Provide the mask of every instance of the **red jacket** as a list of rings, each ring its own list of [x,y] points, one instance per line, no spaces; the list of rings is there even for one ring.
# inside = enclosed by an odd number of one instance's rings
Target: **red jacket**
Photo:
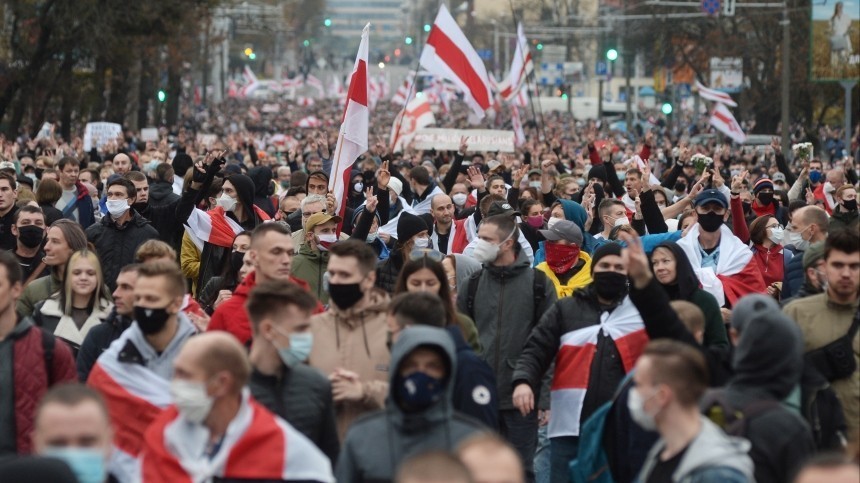
[[[58,383],[73,381],[77,379],[74,360],[71,350],[67,344],[46,333],[34,325],[30,318],[23,318],[8,337],[14,341],[13,352],[13,372],[15,424],[17,453],[28,454],[32,452],[32,437],[36,408],[42,397],[50,387]],[[46,337],[53,340],[53,356],[50,368],[46,364],[44,347],[51,342],[42,339]],[[11,361],[0,361],[0,364],[7,364]],[[0,388],[1,391],[9,388]]]
[[[250,324],[245,306],[249,293],[256,284],[255,272],[251,272],[236,289],[230,298],[217,307],[211,318],[207,331],[219,330],[228,332],[235,336],[241,343],[248,344],[252,336]],[[291,276],[289,280],[310,293],[309,285],[303,280]],[[320,313],[324,311],[323,307],[318,301],[315,313]]]
[[[754,259],[757,263],[765,283],[768,286],[775,282],[782,282],[784,273],[784,254],[782,245],[775,245],[768,249],[761,245],[753,244]]]

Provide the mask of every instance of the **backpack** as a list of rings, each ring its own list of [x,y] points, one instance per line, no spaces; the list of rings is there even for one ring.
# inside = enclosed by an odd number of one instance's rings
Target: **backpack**
[[[548,279],[544,273],[539,270],[532,269],[533,274],[533,289],[534,307],[533,324],[537,324],[543,314],[538,312],[545,302]],[[483,269],[471,275],[468,281],[466,305],[466,314],[474,320],[474,303],[480,279],[483,273]]]
[[[727,435],[741,437],[747,437],[748,430],[750,421],[774,409],[781,407],[781,403],[774,400],[766,400],[754,401],[738,408],[729,402],[723,389],[709,389],[705,394],[700,405],[703,409],[703,413],[713,422],[722,428]]]
[[[842,406],[830,384],[811,364],[805,364],[801,384],[801,414],[809,425],[817,450],[825,450],[842,451],[847,443],[846,437],[847,429]]]

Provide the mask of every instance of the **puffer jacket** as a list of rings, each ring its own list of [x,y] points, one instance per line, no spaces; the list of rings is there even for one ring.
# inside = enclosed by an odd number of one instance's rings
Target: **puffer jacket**
[[[347,434],[336,466],[336,475],[338,483],[393,481],[397,468],[401,462],[413,455],[429,451],[453,451],[460,442],[486,429],[477,421],[455,412],[452,405],[453,379],[457,371],[454,343],[444,329],[422,326],[416,326],[403,330],[392,348],[389,384],[390,389],[384,410],[378,411],[355,422]],[[448,369],[444,381],[444,396],[424,410],[407,412],[401,406],[396,388],[402,383],[398,368],[407,356],[420,346],[430,346],[445,355]]]
[[[335,406],[339,438],[343,439],[347,430],[356,418],[373,410],[381,408],[388,392],[388,380],[390,353],[386,344],[388,329],[387,321],[388,295],[380,290],[373,288],[368,304],[363,307],[356,307],[343,311],[332,304],[326,312],[312,317],[311,322],[314,344],[307,363],[328,376],[340,368],[356,373],[362,383],[363,399],[356,402],[342,402]]]
[[[543,314],[556,300],[556,291],[553,285],[547,281],[542,306],[535,309],[534,282],[535,270],[531,268],[528,258],[521,251],[513,265],[502,267],[486,264],[480,274],[478,283],[473,302],[474,313],[470,313],[469,306],[468,281],[458,287],[458,310],[472,317],[477,326],[483,359],[491,366],[496,377],[499,394],[499,410],[514,410],[512,399],[514,370],[518,359],[533,328],[538,324],[534,314]]]
[[[70,347],[63,342],[58,340],[34,325],[32,319],[26,317],[20,320],[8,338],[14,342],[11,352],[4,351],[2,353],[11,355],[12,360],[0,360],[0,366],[12,367],[13,375],[15,437],[18,454],[29,454],[32,450],[32,434],[36,408],[42,397],[50,387],[56,384],[76,380],[75,366]],[[48,368],[44,348],[51,346],[44,338],[52,338],[53,348],[52,364]]]
[[[309,287],[311,293],[315,295],[323,304],[328,304],[329,297],[328,293],[323,286],[323,276],[327,268],[329,256],[329,252],[312,249],[306,242],[300,246],[298,254],[294,257],[291,266],[291,271],[293,276],[306,282]]]
[[[100,223],[92,225],[86,230],[87,240],[94,245],[100,261],[104,279],[111,291],[116,290],[116,279],[122,267],[129,264],[134,263],[134,256],[138,247],[146,241],[153,239],[158,239],[159,235],[155,228],[144,218],[135,211],[130,219],[122,226],[118,226],[111,215],[105,215]]]

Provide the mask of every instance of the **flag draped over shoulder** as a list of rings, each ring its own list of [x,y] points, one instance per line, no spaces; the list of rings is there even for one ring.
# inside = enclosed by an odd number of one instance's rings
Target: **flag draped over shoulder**
[[[333,164],[328,188],[335,196],[335,204],[338,215],[342,218],[345,214],[349,187],[348,183],[350,171],[357,158],[368,149],[369,112],[368,103],[368,84],[367,65],[369,49],[368,40],[370,24],[366,24],[362,32],[361,40],[349,84],[347,99],[336,148],[333,158]]]

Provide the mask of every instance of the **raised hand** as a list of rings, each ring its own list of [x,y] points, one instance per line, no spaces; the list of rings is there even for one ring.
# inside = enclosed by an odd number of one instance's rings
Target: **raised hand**
[[[628,276],[633,282],[635,288],[640,289],[644,288],[651,280],[653,276],[650,266],[650,262],[644,250],[641,240],[638,235],[620,231],[617,236],[628,245],[622,251],[622,258],[626,263]]]
[[[733,177],[730,188],[732,192],[737,193],[742,189],[743,185],[743,181],[747,178],[748,174],[748,170],[746,170],[741,173]]]
[[[386,190],[388,186],[391,177],[390,173],[388,169],[389,164],[388,161],[384,161],[381,165],[376,174],[377,185],[380,190]]]
[[[470,166],[467,171],[467,175],[469,179],[471,187],[480,191],[483,191],[485,188],[485,181],[480,169],[475,166]]]
[[[458,148],[458,152],[463,154],[464,155],[466,154],[468,146],[467,141],[467,136],[461,136],[460,144]]]
[[[373,188],[369,187],[364,191],[366,209],[371,213],[375,212],[378,204],[378,198],[373,193]]]
[[[326,212],[330,214],[336,214],[335,206],[336,202],[336,198],[333,192],[330,189],[326,195]]]

